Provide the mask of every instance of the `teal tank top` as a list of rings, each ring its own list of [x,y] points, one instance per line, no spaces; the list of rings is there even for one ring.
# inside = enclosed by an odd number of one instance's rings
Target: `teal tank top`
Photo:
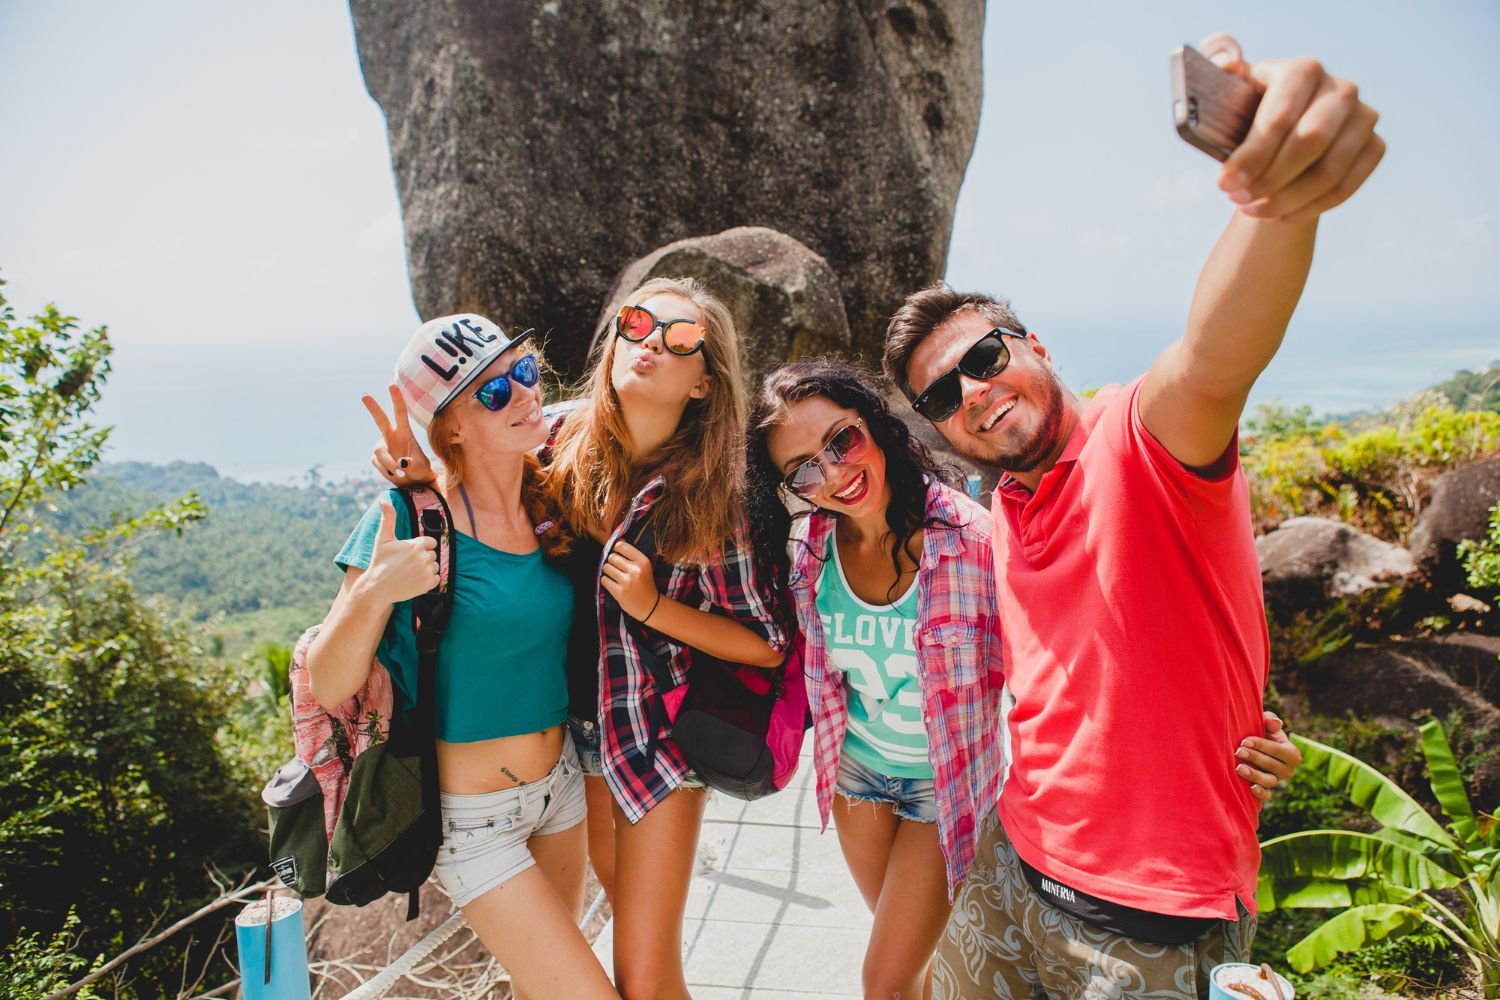
[[[564,575],[545,561],[539,551],[523,555],[500,551],[470,536],[455,532],[454,605],[438,653],[436,728],[438,739],[456,744],[543,731],[564,721],[568,702],[565,662],[573,606],[571,585]],[[389,671],[400,698],[410,705],[415,695],[418,663],[410,601],[395,605],[375,655]],[[342,568],[368,569],[379,524],[379,502],[370,506],[334,560]],[[410,537],[413,532],[402,499],[392,491],[388,495],[397,513],[396,537]]]
[[[828,554],[817,589],[816,606],[821,620],[828,664],[846,675],[847,727],[842,751],[876,772],[892,778],[933,778],[923,714],[914,636],[917,614],[916,582],[892,605],[876,606],[862,601],[848,584],[838,554],[834,535],[830,532]]]

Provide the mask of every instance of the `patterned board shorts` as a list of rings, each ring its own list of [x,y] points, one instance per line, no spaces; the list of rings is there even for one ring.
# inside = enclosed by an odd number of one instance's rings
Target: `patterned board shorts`
[[[583,720],[570,715],[567,719],[567,726],[584,775],[602,778],[603,774],[600,746],[601,736],[600,728],[596,722]]]
[[[1105,1000],[1191,1000],[1207,996],[1209,970],[1222,962],[1247,961],[1257,921],[1241,907],[1241,919],[1219,921],[1199,938],[1173,947],[1110,933],[1050,905],[1030,886],[1017,861],[1017,854],[995,818],[990,817],[983,832],[970,874],[959,893],[933,968],[933,1000]]]

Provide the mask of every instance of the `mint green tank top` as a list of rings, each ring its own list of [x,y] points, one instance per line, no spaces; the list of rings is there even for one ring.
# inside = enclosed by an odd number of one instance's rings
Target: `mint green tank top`
[[[447,742],[470,742],[542,731],[565,720],[568,697],[564,669],[573,604],[571,586],[566,577],[545,561],[539,551],[522,555],[500,551],[470,536],[455,532],[454,605],[439,648],[436,717],[437,737]],[[390,672],[399,696],[409,704],[415,697],[418,659],[411,621],[411,601],[395,605],[376,654]],[[342,568],[368,569],[379,524],[379,502],[371,505],[334,560]],[[413,532],[402,500],[392,491],[388,495],[397,513],[396,537],[409,537]]]
[[[821,619],[829,667],[845,673],[848,723],[842,751],[879,773],[894,778],[933,778],[923,715],[914,636],[917,614],[916,581],[893,605],[870,605],[859,598],[849,586],[838,555],[834,534],[830,533],[828,555],[817,587],[816,606]]]

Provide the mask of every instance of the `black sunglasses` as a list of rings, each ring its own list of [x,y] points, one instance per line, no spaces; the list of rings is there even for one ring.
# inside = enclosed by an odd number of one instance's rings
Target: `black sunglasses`
[[[962,402],[961,374],[977,379],[989,379],[1003,371],[1010,361],[1010,352],[1003,342],[1005,335],[1024,340],[1027,335],[997,326],[989,331],[967,350],[956,366],[934,380],[912,400],[912,406],[917,413],[935,423],[945,421],[957,411]]]

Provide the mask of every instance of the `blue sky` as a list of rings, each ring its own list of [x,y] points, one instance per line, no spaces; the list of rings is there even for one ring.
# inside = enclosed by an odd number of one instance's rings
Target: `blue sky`
[[[0,273],[20,313],[52,300],[90,324],[108,323],[118,353],[100,416],[116,426],[111,458],[208,460],[226,473],[279,480],[319,464],[340,474],[361,469],[372,435],[357,394],[383,385],[393,358],[415,325],[383,119],[361,82],[347,9],[340,4],[271,0],[252,5],[8,0],[0,14]],[[1176,140],[1169,120],[1166,57],[1173,45],[1222,29],[1237,34],[1251,57],[1308,54],[1356,81],[1381,118],[1390,153],[1364,191],[1324,221],[1312,280],[1285,347],[1256,393],[1333,412],[1387,404],[1458,369],[1500,359],[1500,198],[1494,178],[1500,154],[1500,6],[1488,0],[1411,5],[1382,0],[1242,3],[1178,0],[1148,4],[991,2],[985,34],[985,100],[978,141],[960,198],[948,274],[953,283],[1011,296],[1021,317],[1048,341],[1068,382],[1080,387],[1133,377],[1180,331],[1197,271],[1228,215],[1210,160]]]

